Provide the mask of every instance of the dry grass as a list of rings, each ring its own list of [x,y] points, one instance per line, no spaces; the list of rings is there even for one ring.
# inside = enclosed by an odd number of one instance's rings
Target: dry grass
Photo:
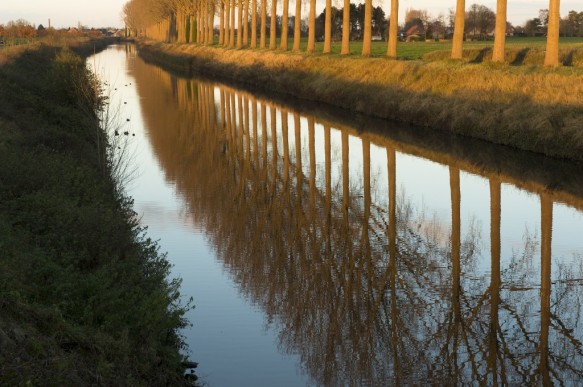
[[[233,50],[210,47],[141,42],[140,49],[144,57],[189,73],[206,74],[235,81],[243,84],[314,101],[322,101],[339,107],[382,118],[397,120],[483,139],[553,156],[583,161],[583,73],[582,68],[564,67],[552,70],[536,66],[514,66],[510,64],[477,64],[439,60],[430,62],[391,60],[380,58],[347,57],[297,54],[257,50]]]

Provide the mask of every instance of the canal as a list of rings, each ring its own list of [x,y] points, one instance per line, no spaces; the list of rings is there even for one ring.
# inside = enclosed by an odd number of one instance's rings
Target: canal
[[[109,128],[121,165],[118,172],[150,237],[157,240],[173,266],[173,275],[181,277],[184,299],[192,297],[196,307],[187,317],[193,325],[184,331],[191,359],[200,363],[197,373],[209,386],[397,385],[402,384],[574,384],[583,380],[583,178],[577,165],[452,136],[356,116],[321,106],[270,98],[208,80],[180,78],[139,58],[133,45],[117,45],[87,60],[105,82],[109,98]]]

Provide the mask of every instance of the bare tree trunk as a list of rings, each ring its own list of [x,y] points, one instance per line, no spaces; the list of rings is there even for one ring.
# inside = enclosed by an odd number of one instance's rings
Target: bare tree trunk
[[[243,0],[239,0],[238,3],[238,11],[237,15],[238,19],[237,34],[237,39],[236,48],[239,48],[238,49],[242,47],[243,19]]]
[[[343,20],[342,33],[342,37],[341,54],[346,55],[350,53],[349,48],[350,24],[350,0],[344,0]]]
[[[197,33],[197,43],[199,44],[203,44],[204,42],[204,37],[202,28],[203,24],[203,16],[202,18],[203,13],[202,4],[199,4],[199,10],[198,8],[196,19],[197,17],[197,23],[196,27]]]
[[[247,47],[249,43],[249,0],[244,0],[243,3],[243,8],[244,6],[243,13],[243,41],[242,43],[243,47]]]
[[[263,49],[266,47],[266,20],[267,8],[266,4],[267,0],[261,0],[261,17],[260,38],[260,48]]]
[[[497,3],[496,24],[495,31],[495,40],[494,44],[492,62],[504,62],[505,56],[505,45],[507,18],[507,0],[498,0]]]
[[[296,1],[295,6],[296,4],[295,11],[294,36],[294,41],[293,50],[295,51],[299,51],[300,49],[301,35],[301,0],[294,0]]]
[[[255,48],[257,47],[257,0],[252,0],[251,7],[252,7],[251,24],[251,42],[250,47],[254,49]]]
[[[308,37],[308,43],[307,52],[312,53],[315,51],[315,28],[316,0],[310,0],[309,22]]]
[[[229,43],[230,37],[229,39],[230,31],[230,0],[223,0],[225,5],[224,10],[225,14],[224,19],[225,17],[225,26],[224,37],[223,46],[227,47],[228,45],[229,47]]]
[[[331,11],[331,0],[326,0],[325,15],[325,25],[324,40],[324,44],[323,53],[330,53],[331,49],[331,18],[332,20]]]
[[[547,36],[546,52],[544,64],[545,66],[554,67],[559,66],[559,37],[560,15],[560,0],[549,0],[549,18]]]
[[[235,41],[235,24],[236,0],[231,0],[231,5],[230,26],[229,47],[230,48],[234,47]]]
[[[282,26],[280,46],[280,49],[287,51],[288,49],[288,22],[289,4],[289,0],[283,0],[283,5]]]
[[[389,30],[388,41],[388,57],[393,58],[397,58],[397,52],[398,30],[398,18],[399,0],[391,0],[391,9]]]
[[[219,41],[218,43],[221,47],[224,43],[224,29],[225,25],[224,10],[224,6],[225,8],[224,1],[220,0],[220,11],[219,32]]]
[[[463,50],[464,31],[465,15],[465,0],[457,0],[456,9],[455,19],[454,34],[453,39],[452,46],[451,59],[461,59]]]
[[[272,1],[271,10],[270,31],[270,40],[269,49],[273,51],[276,47],[276,21],[277,13],[276,15],[277,4],[277,0],[270,0]]]
[[[363,26],[364,30],[362,52],[362,56],[371,56],[371,45],[372,11],[372,0],[365,0],[365,7],[364,24]]]
[[[203,4],[203,8],[201,13],[201,17],[202,39],[202,43],[206,45],[208,42],[208,12],[209,14],[208,6],[208,2],[205,1]]]
[[[206,42],[210,45],[214,45],[214,30],[215,4],[214,0],[210,0],[209,3],[208,24],[208,42]]]

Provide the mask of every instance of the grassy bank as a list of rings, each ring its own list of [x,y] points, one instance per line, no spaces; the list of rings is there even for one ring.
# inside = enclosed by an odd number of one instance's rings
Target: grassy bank
[[[583,99],[583,69],[573,66],[550,70],[539,66],[482,63],[454,62],[448,60],[418,61],[389,60],[384,58],[369,58],[298,54],[257,50],[238,50],[188,45],[140,42],[139,47],[141,55],[146,59],[188,74],[200,74],[237,82],[245,86],[293,96],[308,100],[320,101],[345,109],[381,118],[405,122],[459,134],[561,158],[583,161]]]
[[[72,51],[91,52],[98,47],[89,42],[76,42],[70,49],[62,46],[39,44],[2,51],[0,55],[0,268],[0,385],[183,385],[180,349],[184,344],[177,331],[184,326],[185,307],[179,304],[179,282],[169,279],[169,264],[153,242],[146,237],[132,209],[132,203],[112,176],[112,161],[108,155],[107,137],[100,127],[95,113],[102,101],[97,96],[98,82],[87,70],[83,59]]]

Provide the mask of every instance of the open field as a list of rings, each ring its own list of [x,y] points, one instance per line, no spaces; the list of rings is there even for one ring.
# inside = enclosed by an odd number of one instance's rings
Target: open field
[[[410,42],[399,42],[397,48],[398,59],[412,60],[425,59],[431,60],[437,58],[442,59],[448,57],[452,46],[451,41],[445,40],[440,41]],[[529,49],[535,51],[544,51],[546,46],[546,39],[542,37],[508,37],[506,41],[506,50],[510,52],[518,52],[522,50]],[[464,50],[469,56],[473,52],[479,52],[485,49],[492,49],[494,41],[469,41],[464,43]],[[561,38],[560,43],[561,50],[579,50],[583,51],[583,38]],[[384,57],[387,53],[387,42],[383,41],[373,41],[371,47],[372,57]],[[362,50],[362,42],[358,41],[354,41],[350,43],[350,55],[359,56]],[[331,49],[331,55],[340,54],[340,42],[332,42]],[[302,37],[300,48],[303,53],[307,48],[307,39]],[[316,42],[316,54],[321,53],[323,49],[323,42]],[[293,37],[287,40],[290,51],[293,46]],[[215,36],[215,46],[218,46],[218,37]],[[266,46],[269,47],[269,37],[266,40]],[[278,37],[277,42],[277,47],[279,47],[280,40]],[[432,54],[436,56],[427,56],[427,54]]]

